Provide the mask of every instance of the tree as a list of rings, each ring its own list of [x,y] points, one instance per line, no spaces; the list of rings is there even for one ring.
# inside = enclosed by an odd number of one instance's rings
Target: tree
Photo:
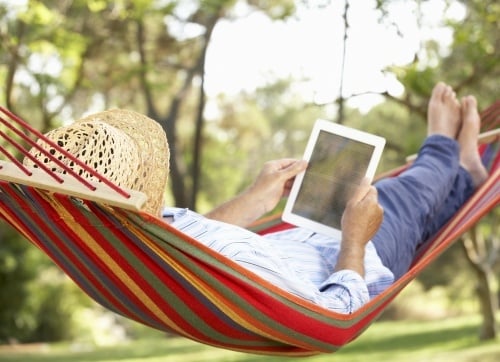
[[[204,29],[202,35],[195,39],[197,49],[191,54],[192,60],[188,66],[178,63],[177,69],[184,73],[184,81],[179,90],[172,99],[167,115],[162,117],[161,109],[154,100],[150,84],[146,83],[147,76],[144,72],[141,77],[142,91],[146,98],[147,110],[148,115],[160,122],[170,136],[172,192],[176,205],[188,206],[192,209],[197,209],[196,203],[200,182],[204,119],[205,97],[204,84],[205,76],[204,69],[207,50],[209,46],[213,31],[218,22],[224,19],[232,17],[231,11],[236,2],[232,0],[221,0],[217,1],[200,1],[197,9],[181,20],[186,23],[193,23]],[[198,100],[195,106],[195,121],[192,154],[191,172],[187,171],[186,163],[178,151],[177,126],[181,119],[180,111],[182,106],[186,104],[188,93],[195,79],[199,79]],[[277,20],[291,15],[294,9],[293,1],[287,0],[282,0],[271,3],[264,3],[257,1],[248,1],[249,4],[265,12]],[[141,50],[141,61],[143,70],[147,69],[147,55]],[[141,35],[140,45],[145,43],[145,38]]]
[[[496,277],[494,271],[495,264],[498,263],[500,247],[498,213],[494,211],[490,217],[492,219],[490,223],[483,223],[472,227],[470,231],[462,236],[461,240],[468,260],[472,268],[476,273],[478,281],[476,289],[480,305],[480,309],[483,315],[483,322],[479,333],[480,339],[484,340],[493,339],[497,336],[497,330],[495,313],[498,308],[498,297],[495,291]],[[490,230],[481,232],[477,229],[488,227]]]

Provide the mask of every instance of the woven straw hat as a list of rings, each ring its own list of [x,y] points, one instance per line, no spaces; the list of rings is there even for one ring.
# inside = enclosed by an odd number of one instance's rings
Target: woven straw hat
[[[46,136],[71,154],[120,187],[142,192],[148,197],[143,210],[158,216],[163,205],[164,195],[169,169],[169,152],[167,138],[161,126],[155,121],[141,114],[127,110],[114,109],[90,115],[77,121],[70,125],[61,127],[48,132]],[[40,140],[36,142],[81,176],[93,181],[99,181],[79,166],[73,163],[63,155],[56,151],[49,145]],[[65,171],[35,148],[29,152],[53,171],[65,173]],[[30,159],[25,158],[24,163],[31,166],[37,167]]]

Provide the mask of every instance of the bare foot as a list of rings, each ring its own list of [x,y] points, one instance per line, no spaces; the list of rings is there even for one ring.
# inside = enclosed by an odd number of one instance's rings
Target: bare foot
[[[483,183],[488,176],[488,173],[481,161],[480,155],[478,151],[478,137],[480,129],[480,117],[477,110],[477,102],[474,96],[468,96],[463,98],[461,111],[462,115],[462,127],[458,136],[458,140],[460,147],[460,163],[471,175],[475,187],[476,187]]]
[[[439,134],[455,139],[457,136],[461,124],[460,109],[460,104],[456,98],[455,94],[451,87],[440,81],[434,88],[428,105],[428,135]]]

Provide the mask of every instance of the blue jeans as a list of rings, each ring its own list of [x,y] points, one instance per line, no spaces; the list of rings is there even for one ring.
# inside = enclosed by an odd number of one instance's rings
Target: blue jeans
[[[440,135],[432,135],[425,140],[413,165],[403,173],[396,177],[384,179],[374,184],[378,191],[379,202],[384,209],[384,219],[379,230],[372,240],[383,263],[387,267],[394,273],[396,279],[403,275],[409,268],[419,245],[433,235],[447,222],[472,194],[474,190],[472,179],[469,173],[459,165],[459,146],[456,140]]]

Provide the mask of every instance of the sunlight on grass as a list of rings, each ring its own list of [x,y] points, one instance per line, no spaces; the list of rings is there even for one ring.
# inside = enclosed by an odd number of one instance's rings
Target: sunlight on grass
[[[232,361],[243,362],[294,361],[323,362],[330,361],[353,362],[366,362],[368,355],[370,361],[396,362],[439,362],[443,361],[464,362],[480,361],[485,362],[500,361],[500,346],[498,341],[480,342],[477,337],[480,316],[475,316],[425,322],[378,322],[371,326],[363,335],[333,355],[320,355],[307,358],[292,358],[260,356],[228,351],[199,344],[183,338],[165,338],[159,335],[109,347],[98,347],[71,345],[50,345],[37,351],[26,353],[0,348],[0,361],[11,362],[93,362],[97,361],[116,362],[191,362],[209,361],[226,362]]]

